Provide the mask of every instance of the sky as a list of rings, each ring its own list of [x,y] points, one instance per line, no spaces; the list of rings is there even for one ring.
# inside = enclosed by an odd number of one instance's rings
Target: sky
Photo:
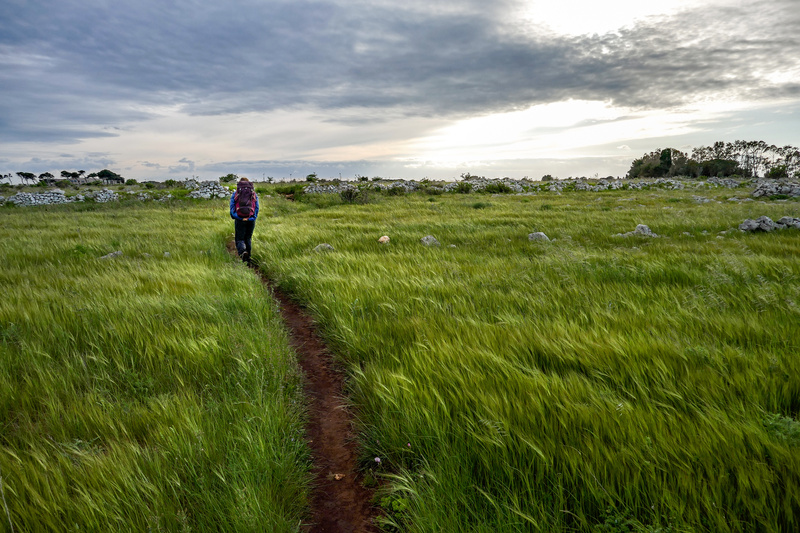
[[[0,173],[109,169],[134,179],[212,179],[232,172],[255,180],[303,178],[312,172],[323,178],[360,176],[413,179],[453,179],[463,174],[518,178],[625,175],[633,159],[660,147],[686,150],[718,141],[763,140],[770,144],[800,146],[800,0],[457,0],[229,0],[223,3],[197,0],[2,0],[0,16]]]

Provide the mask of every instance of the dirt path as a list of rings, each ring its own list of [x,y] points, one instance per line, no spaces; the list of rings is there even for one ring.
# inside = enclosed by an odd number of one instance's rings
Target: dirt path
[[[371,504],[372,492],[361,485],[362,480],[357,470],[357,452],[352,417],[343,398],[343,376],[334,366],[330,354],[318,335],[310,315],[285,293],[278,289],[264,273],[254,267],[279,303],[283,319],[290,334],[290,344],[295,350],[305,377],[304,390],[309,402],[309,419],[306,432],[312,454],[314,482],[311,501],[312,521],[304,530],[312,533],[355,532],[378,532],[372,521],[378,514]],[[227,249],[235,256],[235,246],[230,242]]]

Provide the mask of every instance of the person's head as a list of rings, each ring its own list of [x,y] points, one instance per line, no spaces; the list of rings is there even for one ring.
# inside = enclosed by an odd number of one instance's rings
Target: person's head
[[[244,177],[241,177],[239,181],[247,182],[249,181],[248,178]]]

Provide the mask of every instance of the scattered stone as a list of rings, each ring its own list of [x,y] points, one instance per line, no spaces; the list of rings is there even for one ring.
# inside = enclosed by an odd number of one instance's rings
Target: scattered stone
[[[449,248],[457,248],[457,245],[453,244],[448,245]]]
[[[548,236],[545,233],[541,232],[533,232],[528,235],[529,242],[530,241],[542,241],[549,242],[550,240]]]
[[[800,229],[800,219],[786,216],[779,219],[777,223],[768,217],[766,216],[762,216],[757,219],[746,219],[743,223],[739,225],[739,230],[749,232],[771,232],[778,229],[795,228]]]
[[[440,244],[438,240],[434,237],[431,235],[427,235],[429,236],[426,236],[421,239],[421,243],[426,246],[439,246]]]
[[[171,256],[171,254],[170,253],[165,251],[163,254],[163,257],[166,258],[170,258]]]
[[[378,242],[381,244],[386,244],[390,242],[390,237],[384,235],[378,239]]]
[[[313,251],[317,253],[328,252],[336,251],[335,250],[333,246],[327,243],[321,243],[314,248]]]
[[[781,224],[788,227],[793,227],[800,230],[800,218],[796,218],[785,216],[778,220],[778,224]]]
[[[707,180],[707,184],[713,186],[731,188],[737,188],[743,183],[731,178],[726,178],[712,177]]]
[[[696,196],[692,196],[694,202],[700,204],[708,203],[712,201],[711,199],[704,197],[700,196]]]
[[[100,259],[105,260],[111,259],[122,256],[124,252],[120,251],[114,251],[104,256],[100,257]]]
[[[639,224],[633,231],[622,234],[617,234],[613,236],[627,237],[634,236],[654,237],[659,237],[659,235],[655,234],[648,226],[643,224]]]

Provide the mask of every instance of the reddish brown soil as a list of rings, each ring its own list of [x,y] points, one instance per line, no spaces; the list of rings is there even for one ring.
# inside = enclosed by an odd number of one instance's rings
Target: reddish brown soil
[[[373,523],[378,513],[372,505],[372,492],[363,487],[361,476],[357,469],[357,453],[352,416],[343,398],[343,375],[334,365],[330,353],[319,337],[312,319],[308,313],[285,293],[276,287],[266,275],[254,267],[279,303],[283,319],[290,334],[290,343],[298,355],[300,365],[305,376],[304,387],[309,403],[309,420],[306,431],[312,455],[314,480],[311,505],[312,519],[305,531],[316,533],[349,532],[378,532]],[[233,243],[228,243],[228,250],[236,254]]]

